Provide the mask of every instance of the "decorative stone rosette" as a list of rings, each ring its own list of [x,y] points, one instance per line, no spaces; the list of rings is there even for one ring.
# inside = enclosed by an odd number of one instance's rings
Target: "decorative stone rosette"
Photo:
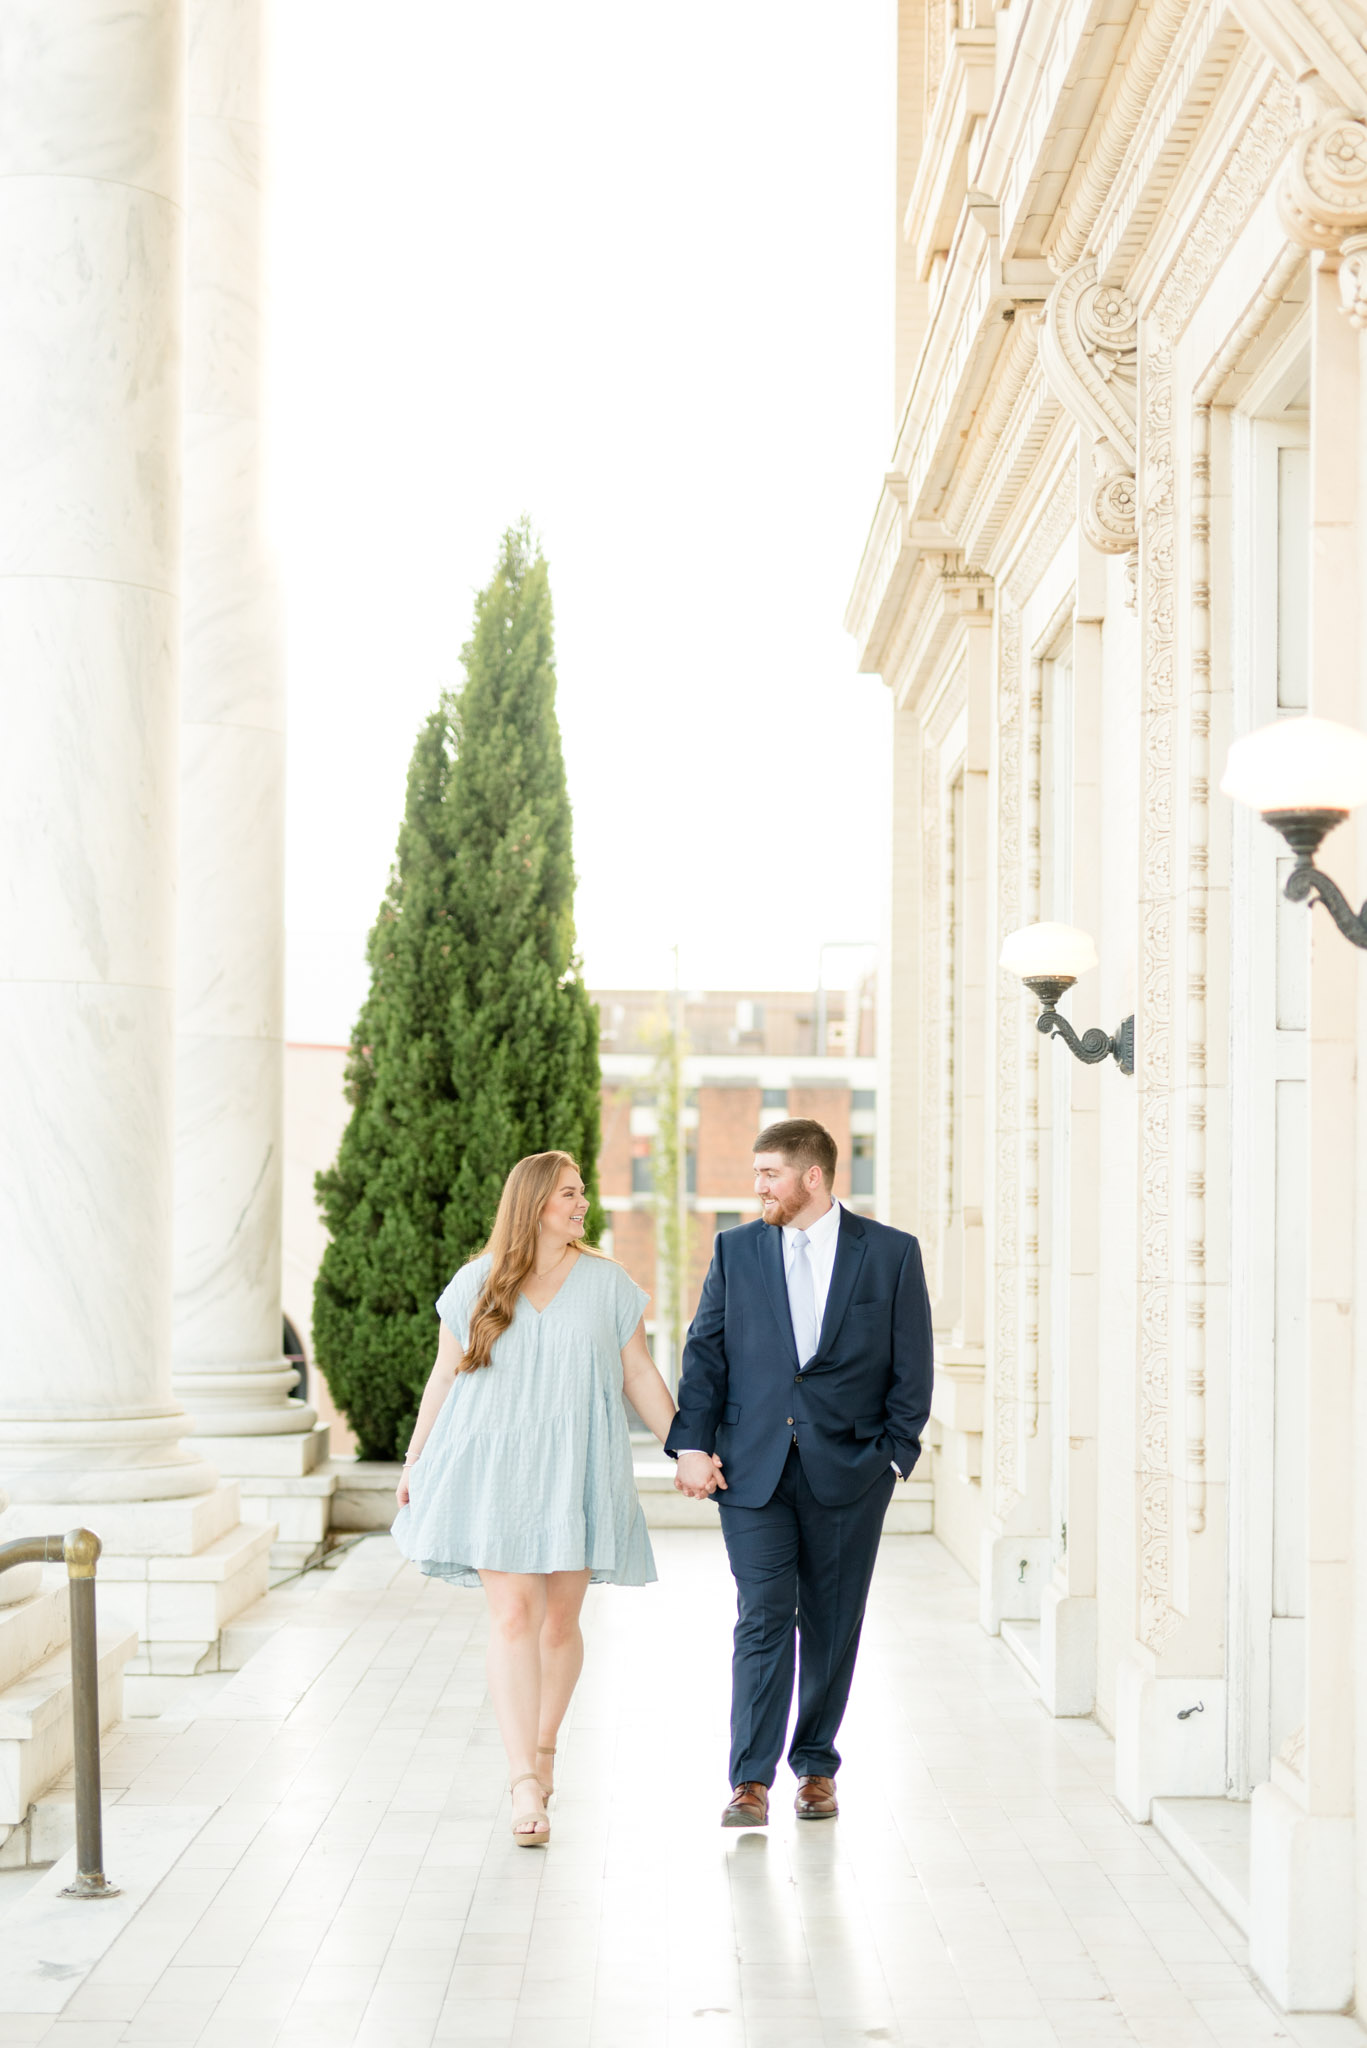
[[[1279,214],[1290,238],[1309,250],[1338,251],[1347,237],[1360,235],[1367,227],[1367,123],[1340,109],[1323,118],[1294,142],[1278,197]]]

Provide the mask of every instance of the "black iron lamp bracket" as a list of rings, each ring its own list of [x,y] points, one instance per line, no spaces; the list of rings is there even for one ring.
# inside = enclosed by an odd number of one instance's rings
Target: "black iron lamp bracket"
[[[1097,1064],[1109,1057],[1113,1058],[1124,1075],[1134,1075],[1134,1015],[1125,1018],[1112,1035],[1097,1027],[1089,1029],[1079,1037],[1067,1019],[1058,1014],[1055,1004],[1072,984],[1072,978],[1050,977],[1025,977],[1025,984],[1035,992],[1042,1005],[1036,1028],[1041,1034],[1059,1036],[1077,1059],[1085,1064]]]
[[[1283,893],[1292,902],[1311,902],[1318,897],[1343,935],[1357,947],[1367,949],[1367,902],[1360,912],[1355,912],[1335,882],[1315,865],[1314,854],[1324,835],[1347,815],[1342,811],[1265,812],[1266,821],[1277,829],[1297,856]]]

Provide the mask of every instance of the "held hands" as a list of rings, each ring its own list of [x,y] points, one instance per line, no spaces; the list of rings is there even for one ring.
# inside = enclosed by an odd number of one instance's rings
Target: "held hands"
[[[718,1488],[725,1490],[728,1485],[722,1474],[720,1457],[699,1452],[682,1452],[676,1460],[675,1488],[690,1498],[698,1500],[709,1498]]]

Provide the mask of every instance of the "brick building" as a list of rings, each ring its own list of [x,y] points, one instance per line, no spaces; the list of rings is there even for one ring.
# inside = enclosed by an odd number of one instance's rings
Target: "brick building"
[[[847,991],[753,994],[722,992],[689,994],[681,998],[689,1258],[688,1315],[693,1313],[717,1232],[757,1216],[751,1169],[753,1139],[765,1125],[785,1117],[815,1117],[831,1131],[839,1152],[836,1195],[859,1212],[874,1215],[876,1101],[873,986]],[[660,991],[595,991],[601,1021],[602,1139],[599,1160],[600,1189],[610,1227],[604,1245],[655,1298],[657,1289],[653,1155],[657,1136],[661,1043],[668,1028],[672,998]]]

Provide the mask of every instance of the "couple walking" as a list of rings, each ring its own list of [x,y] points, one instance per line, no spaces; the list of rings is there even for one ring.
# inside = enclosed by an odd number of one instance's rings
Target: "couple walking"
[[[490,1609],[488,1684],[510,1767],[513,1836],[521,1847],[545,1845],[557,1734],[582,1666],[581,1607],[589,1583],[644,1585],[657,1575],[634,1480],[622,1391],[677,1464],[676,1487],[695,1499],[716,1495],[736,1593],[728,1827],[761,1826],[789,1726],[796,1664],[798,1701],[788,1759],[798,1779],[797,1815],[815,1821],[836,1815],[837,1733],[847,1701],[884,1512],[897,1480],[911,1473],[929,1410],[932,1374],[930,1314],[917,1240],[843,1208],[833,1197],[837,1147],[821,1124],[796,1118],[771,1125],[754,1142],[754,1174],[761,1219],[719,1234],[684,1353],[677,1408],[647,1349],[642,1313],[648,1297],[617,1264],[581,1243],[588,1203],[576,1164],[560,1151],[531,1155],[510,1172],[487,1249],[458,1273],[437,1302],[441,1335],[399,1485],[398,1546],[428,1574],[484,1589]]]

